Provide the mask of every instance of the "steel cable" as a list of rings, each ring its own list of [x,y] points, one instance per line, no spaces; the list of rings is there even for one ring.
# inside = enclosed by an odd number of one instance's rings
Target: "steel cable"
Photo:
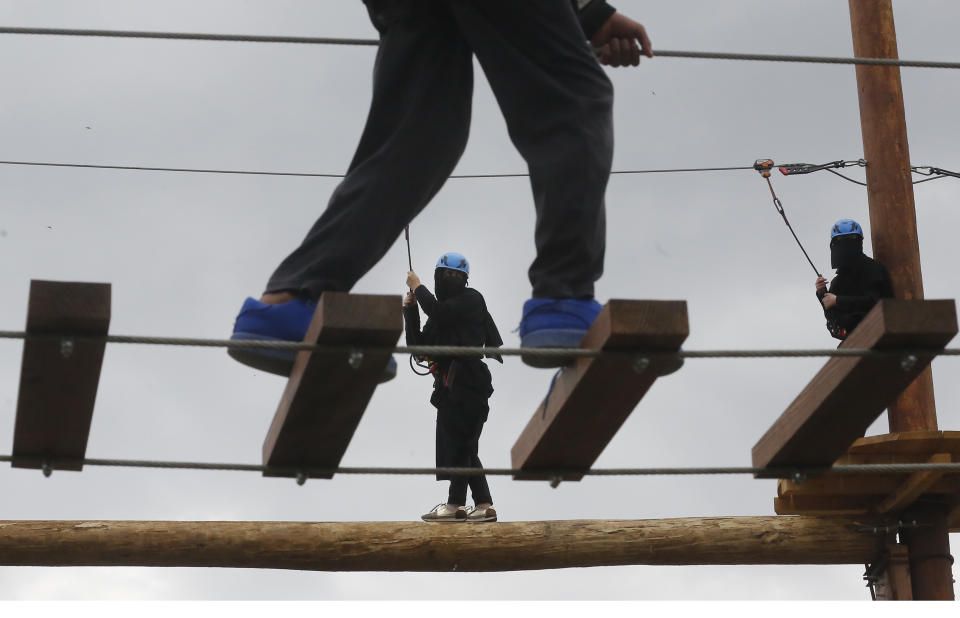
[[[481,356],[492,353],[507,356],[586,358],[605,356],[645,356],[669,358],[752,358],[849,357],[902,357],[906,355],[937,356],[960,356],[960,349],[910,349],[880,350],[851,348],[843,349],[695,350],[664,351],[635,349],[547,348],[522,348],[506,347],[496,348],[469,346],[373,346],[365,344],[348,345],[266,340],[261,341],[152,336],[62,334],[46,333],[29,333],[22,331],[0,331],[0,339],[101,341],[106,343],[160,345],[195,347],[281,349],[333,354],[360,352],[409,354],[434,357],[469,356]]]
[[[379,46],[379,39],[366,39],[269,35],[218,34],[212,33],[188,33],[120,30],[2,27],[0,34],[62,36],[187,40],[228,42],[346,45],[363,46]],[[655,57],[765,61],[782,62],[887,66],[960,69],[960,62],[940,61],[926,61],[880,58],[838,57],[799,55],[765,54],[693,51],[655,50]]]
[[[303,476],[310,478],[327,477],[337,474],[368,475],[427,475],[446,474],[454,476],[470,476],[480,474],[495,476],[535,475],[550,480],[579,476],[673,476],[750,474],[766,478],[791,478],[799,480],[808,476],[825,474],[834,475],[867,474],[907,474],[924,471],[936,471],[960,473],[960,463],[907,463],[885,464],[854,464],[828,467],[824,466],[808,466],[765,468],[744,466],[736,467],[671,467],[587,469],[567,468],[520,469],[514,468],[420,467],[341,467],[325,468],[306,466],[269,466],[253,464],[177,461],[94,458],[47,458],[0,455],[0,461],[39,465],[51,471],[57,463],[88,466],[258,472],[270,475]]]

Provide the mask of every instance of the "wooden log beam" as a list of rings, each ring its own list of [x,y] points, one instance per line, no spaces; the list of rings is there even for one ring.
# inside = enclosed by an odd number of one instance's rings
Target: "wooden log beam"
[[[263,464],[276,467],[336,468],[341,460],[391,356],[390,351],[368,351],[357,357],[348,351],[333,353],[303,351],[299,353],[263,446]],[[403,328],[400,297],[392,295],[359,295],[336,292],[324,292],[321,297],[304,341],[323,344],[390,347],[395,345]],[[264,476],[291,476],[295,474],[267,471]]]
[[[876,512],[882,514],[901,511],[912,504],[916,499],[926,492],[945,475],[944,471],[928,470],[912,474],[907,480],[885,499],[877,505]],[[947,454],[935,454],[929,459],[929,463],[951,463],[951,456]]]
[[[895,356],[871,357],[832,357],[753,448],[753,465],[757,468],[801,465],[828,466],[846,452],[848,448],[933,359],[930,354],[917,354],[914,362]],[[841,348],[866,348],[878,350],[917,349],[941,350],[957,333],[956,309],[953,300],[913,301],[883,299],[875,305],[850,336],[841,344]]]
[[[43,281],[33,280],[30,287],[26,330],[29,335],[56,335],[60,336],[25,340],[15,423],[12,466],[26,468],[40,468],[46,463],[52,469],[79,471],[83,464],[64,460],[81,459],[85,456],[106,342],[75,337],[107,335],[110,320],[111,284]]]
[[[311,523],[299,522],[44,521],[0,521],[0,566],[134,566],[267,568],[332,571],[508,571],[618,565],[858,564],[874,561],[882,548],[881,537],[863,532],[852,520],[839,518],[777,517],[717,517],[634,521],[600,520],[516,522],[480,525],[407,522]]]
[[[635,361],[646,351],[677,351],[689,333],[686,301],[647,301],[609,300],[581,343],[581,347],[608,350],[636,350],[636,356],[628,355],[582,358],[563,368],[555,378],[549,392],[511,449],[512,467],[531,471],[513,478],[528,480],[548,478],[535,470],[549,468],[587,469],[591,466],[656,379],[664,370],[664,362],[653,357],[646,368],[635,366]],[[583,475],[566,475],[563,480],[580,480]]]

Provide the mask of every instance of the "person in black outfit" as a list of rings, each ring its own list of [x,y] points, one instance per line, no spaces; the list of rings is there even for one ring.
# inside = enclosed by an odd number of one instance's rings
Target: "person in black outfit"
[[[468,261],[461,254],[447,253],[440,258],[434,273],[436,297],[423,285],[414,271],[409,271],[407,281],[410,291],[403,303],[407,345],[442,345],[500,347],[503,342],[479,291],[466,287],[469,270]],[[490,371],[480,357],[437,358],[430,368],[434,378],[434,388],[430,401],[437,409],[436,436],[436,467],[459,467],[482,468],[478,456],[478,441],[489,411],[488,400],[493,391]],[[437,480],[450,480],[447,502],[439,504],[429,513],[422,516],[423,521],[464,521],[473,522],[496,521],[497,516],[485,475],[481,474],[467,477],[437,474]],[[468,512],[465,507],[468,484],[476,505]],[[428,318],[421,332],[418,303]],[[502,362],[499,355],[489,353],[485,355]]]
[[[828,289],[826,279],[819,276],[816,281],[816,290],[823,306],[829,332],[836,339],[845,340],[880,298],[889,298],[894,296],[891,278],[886,268],[881,264],[863,253],[863,233],[859,223],[850,219],[843,219],[834,224],[831,233],[831,265],[837,272]]]

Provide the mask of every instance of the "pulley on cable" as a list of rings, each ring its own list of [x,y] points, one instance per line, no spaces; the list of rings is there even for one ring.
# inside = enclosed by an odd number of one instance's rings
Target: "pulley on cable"
[[[824,277],[813,263],[811,259],[797,236],[788,220],[781,202],[777,196],[770,180],[771,170],[775,165],[773,159],[757,159],[754,164],[754,169],[758,171],[762,177],[766,179],[769,188],[772,196],[774,205],[777,211],[780,215],[812,268],[818,277]],[[789,166],[780,167],[781,173],[788,174],[784,169]],[[807,172],[799,171],[791,173],[809,173]],[[806,164],[794,164],[794,166],[800,166]]]

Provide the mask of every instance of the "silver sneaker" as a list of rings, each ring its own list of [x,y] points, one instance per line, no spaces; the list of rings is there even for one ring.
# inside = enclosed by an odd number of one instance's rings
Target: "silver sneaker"
[[[463,506],[459,506],[452,508],[445,503],[440,503],[429,512],[421,516],[422,520],[428,522],[462,522],[467,520],[467,511]]]
[[[495,509],[492,507],[482,508],[473,507],[469,512],[467,516],[467,522],[471,523],[488,522],[493,522],[497,521],[497,514]]]

